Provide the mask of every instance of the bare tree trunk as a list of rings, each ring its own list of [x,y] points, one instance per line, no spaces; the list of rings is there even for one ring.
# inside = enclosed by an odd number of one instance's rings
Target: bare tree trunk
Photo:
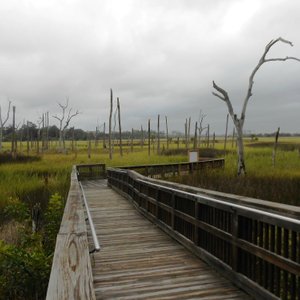
[[[275,167],[276,154],[278,142],[279,134],[280,131],[280,127],[278,127],[278,129],[275,135],[275,139],[273,151],[272,158],[273,167]]]
[[[185,148],[188,149],[188,146],[187,137],[188,139],[187,134],[187,125],[188,127],[187,123],[187,119],[186,118],[185,127]]]
[[[112,119],[113,103],[113,92],[111,88],[110,93],[110,106],[109,123],[109,158],[112,159],[112,146],[111,139],[112,123],[111,125]]]
[[[91,156],[91,134],[89,134],[88,145],[88,157],[90,160]]]
[[[188,145],[187,147],[189,150],[190,146],[190,135],[191,121],[191,117],[189,117],[188,125],[187,136],[187,145]]]
[[[234,146],[235,132],[235,127],[233,127],[232,141],[232,143],[231,147],[233,148]]]
[[[151,139],[150,134],[150,130],[151,132],[150,127],[150,118],[148,121],[148,156],[150,156],[150,151],[151,153],[150,148],[150,137]]]
[[[144,142],[144,134],[143,127],[141,124],[141,147],[143,150]]]
[[[169,149],[169,142],[168,127],[168,121],[167,116],[165,116],[166,124],[166,133],[167,145],[167,149]]]
[[[197,125],[197,121],[195,122],[195,126],[194,141],[194,149],[198,148],[197,147],[197,129],[198,131]]]
[[[228,129],[229,114],[227,114],[226,119],[225,135],[224,140],[224,153],[226,154],[227,137]]]
[[[11,152],[13,157],[15,158],[16,156],[16,146],[15,139],[16,141],[15,126],[15,118],[16,108],[15,106],[11,107],[13,108],[13,115],[12,132],[12,137]]]
[[[157,131],[157,153],[160,154],[160,115],[158,115]]]
[[[131,152],[133,152],[133,139],[134,131],[132,127],[131,136]]]
[[[121,121],[120,104],[119,97],[118,99],[117,97],[117,107],[118,115],[119,131],[119,142],[120,156],[123,156],[122,139],[122,136]]]
[[[245,163],[244,158],[244,150],[243,137],[243,133],[242,128],[238,127],[237,130],[237,137],[238,155],[238,167],[237,174],[240,175],[245,175],[246,173]]]
[[[210,127],[208,123],[207,128],[207,146],[209,149],[210,137]]]
[[[75,136],[75,130],[73,126],[72,131],[72,141],[71,148],[72,152],[74,152],[75,144],[74,146]]]
[[[27,120],[26,136],[27,134],[27,155],[29,155],[29,138],[30,140],[29,131],[29,123]]]
[[[106,137],[105,139],[106,131],[106,124],[104,121],[103,130],[103,149],[107,148],[106,147]]]
[[[48,151],[49,147],[49,124],[50,126],[49,117],[49,112],[47,112],[46,115],[46,121],[47,119],[46,126],[46,148]]]
[[[215,131],[213,134],[213,142],[212,147],[214,150],[215,146]]]

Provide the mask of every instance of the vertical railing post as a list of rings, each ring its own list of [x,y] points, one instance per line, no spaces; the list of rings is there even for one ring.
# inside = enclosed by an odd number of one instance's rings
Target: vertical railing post
[[[156,192],[156,210],[155,214],[157,219],[159,219],[159,207],[160,193],[160,189],[158,188]]]
[[[196,223],[195,221],[194,242],[197,247],[198,245],[198,227],[197,223],[198,219],[198,214],[199,204],[196,198],[194,203],[195,207],[195,219]]]
[[[172,193],[171,202],[172,206],[171,215],[171,226],[174,231],[175,229],[175,195],[173,191]]]
[[[237,245],[238,235],[238,215],[236,210],[233,210],[232,215],[232,269],[235,271],[239,270],[238,269],[238,249]]]

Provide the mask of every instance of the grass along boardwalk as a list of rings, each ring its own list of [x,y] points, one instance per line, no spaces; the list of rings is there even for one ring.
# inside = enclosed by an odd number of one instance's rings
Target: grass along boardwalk
[[[181,245],[168,236],[137,212],[130,202],[108,187],[105,180],[83,182],[84,189],[101,246],[101,251],[93,254],[92,263],[94,286],[97,299],[231,299],[250,299],[247,295],[226,279],[222,277]],[[92,240],[89,236],[92,248]]]

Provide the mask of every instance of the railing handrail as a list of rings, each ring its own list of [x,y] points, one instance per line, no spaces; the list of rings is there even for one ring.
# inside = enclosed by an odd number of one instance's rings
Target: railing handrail
[[[87,231],[83,207],[80,195],[80,189],[78,180],[76,167],[73,166],[70,183],[70,187],[59,231],[57,235],[56,243],[48,286],[46,300],[76,299],[95,299],[95,293],[93,285],[93,277],[90,257],[88,250],[88,244]]]
[[[111,167],[111,168],[116,169],[131,169],[142,168],[149,167],[147,168],[155,167],[172,166],[181,165],[198,164],[202,164],[206,162],[223,162],[224,160],[224,158],[209,158],[207,159],[202,160],[195,162],[188,162],[170,163],[151,164],[142,165],[138,165],[122,166]]]
[[[161,184],[161,181],[150,179],[134,171],[108,168],[108,184],[116,189],[123,195],[131,200],[139,211],[146,217],[155,223],[163,230],[209,264],[216,268],[225,276],[234,281],[236,285],[244,289],[255,298],[264,299],[277,299],[285,294],[292,299],[300,299],[296,289],[300,290],[300,264],[299,259],[300,227],[300,220],[296,217],[291,216],[275,211],[264,211],[255,207],[218,199],[206,194],[197,194]]]
[[[196,199],[201,199],[220,204],[230,208],[231,209],[235,208],[236,209],[242,210],[246,212],[252,212],[259,215],[263,215],[264,216],[273,218],[287,222],[293,223],[297,225],[300,225],[300,220],[285,216],[278,213],[273,213],[260,210],[254,208],[233,203],[229,203],[222,200],[217,199],[201,194],[195,194],[177,189],[158,184],[148,181],[140,179],[135,179],[139,182],[142,182],[153,186],[158,187],[162,190],[167,190],[186,195],[192,197]]]
[[[94,249],[89,252],[91,253],[100,251],[101,247],[98,239],[93,221],[87,201],[81,182],[79,182],[79,185],[81,190],[82,196],[86,210],[86,212],[88,220],[90,227],[93,240],[94,245]]]

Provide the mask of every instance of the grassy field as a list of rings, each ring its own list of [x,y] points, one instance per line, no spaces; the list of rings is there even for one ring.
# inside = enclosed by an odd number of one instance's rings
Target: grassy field
[[[65,155],[55,151],[56,143],[51,144],[53,148],[39,155],[39,160],[27,162],[2,163],[0,167],[0,215],[9,198],[17,198],[26,203],[30,209],[37,202],[41,202],[43,208],[45,208],[50,195],[57,192],[65,198],[68,188],[71,165],[82,163],[104,163],[111,166],[179,162],[188,161],[184,150],[186,146],[181,142],[182,154],[178,155],[164,155],[156,155],[156,145],[151,146],[151,153],[149,157],[147,147],[135,146],[132,153],[130,145],[123,148],[124,154],[122,158],[119,153],[119,148],[115,145],[113,160],[109,159],[107,149],[103,149],[100,142],[97,148],[93,142],[90,157],[88,157],[88,142],[77,142],[77,153],[70,152],[71,144],[67,142],[68,149]],[[298,150],[300,146],[300,138],[281,138],[278,147],[275,168],[272,162],[273,138],[261,138],[257,141],[245,140],[245,144],[247,176],[243,178],[236,178],[237,161],[235,145],[228,141],[227,148],[225,170],[215,170],[199,176],[176,178],[176,181],[237,194],[300,205],[299,196],[287,195],[287,199],[280,195],[274,190],[281,182],[292,190],[297,189],[295,185],[299,184],[300,170],[300,158]],[[215,145],[215,149],[224,150],[223,140],[219,140]],[[205,148],[200,149],[200,155],[207,156],[207,152]],[[166,141],[161,141],[161,149],[166,148]],[[169,148],[177,149],[179,145],[172,143]],[[4,143],[4,150],[10,147],[10,143]],[[18,145],[19,149],[27,149],[24,142],[22,146]],[[34,148],[29,155],[36,155]],[[220,150],[218,155],[224,156]],[[264,188],[265,192],[260,192]]]
[[[3,155],[0,170],[0,299],[42,299],[45,295],[55,242],[55,237],[59,227],[65,201],[69,187],[69,178],[72,165],[84,163],[104,163],[108,166],[118,166],[180,162],[185,162],[188,158],[184,143],[178,145],[174,143],[170,145],[171,150],[166,152],[166,141],[161,142],[162,155],[156,155],[156,145],[151,145],[151,153],[149,157],[147,146],[142,147],[134,140],[133,152],[130,146],[124,147],[122,158],[116,145],[114,150],[113,159],[109,159],[108,150],[102,148],[102,142],[97,148],[92,142],[92,148],[88,156],[88,142],[77,142],[76,152],[70,151],[71,144],[67,143],[68,150],[64,154],[56,152],[56,144],[52,142],[52,148],[37,155],[35,147],[28,154],[33,157],[27,161],[26,144],[18,145],[19,151],[23,150],[23,154],[18,156],[21,161],[7,162]],[[182,176],[171,179],[178,182],[220,191],[295,205],[300,205],[300,158],[299,154],[300,138],[281,138],[278,147],[275,168],[272,162],[273,138],[261,138],[257,141],[245,140],[246,162],[247,175],[243,178],[236,177],[237,167],[236,149],[229,139],[225,154],[223,140],[218,140],[215,145],[215,155],[225,157],[225,169],[206,170],[195,176]],[[31,218],[32,210],[37,202],[41,206],[42,224],[37,233],[32,234],[31,225]],[[202,147],[200,151],[200,156],[212,155],[213,151]],[[5,142],[4,150],[9,151],[10,144]],[[38,284],[32,285],[35,280]]]

